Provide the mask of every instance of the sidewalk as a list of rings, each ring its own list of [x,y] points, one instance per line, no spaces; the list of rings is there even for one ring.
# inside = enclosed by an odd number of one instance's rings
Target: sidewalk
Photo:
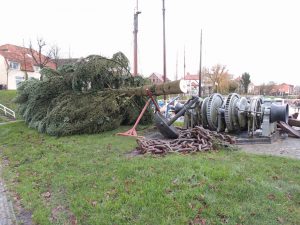
[[[16,219],[16,217],[13,209],[12,204],[8,199],[6,193],[6,191],[3,179],[2,178],[2,166],[0,163],[0,225],[13,225],[17,224]]]

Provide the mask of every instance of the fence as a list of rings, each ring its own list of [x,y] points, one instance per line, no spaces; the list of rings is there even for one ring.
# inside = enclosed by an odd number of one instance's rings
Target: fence
[[[16,118],[15,113],[14,111],[1,104],[0,105],[0,110],[4,112],[5,116],[10,116],[14,118],[15,119]]]

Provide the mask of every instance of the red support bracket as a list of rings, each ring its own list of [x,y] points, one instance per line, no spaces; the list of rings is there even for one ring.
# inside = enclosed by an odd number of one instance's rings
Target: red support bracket
[[[153,97],[153,96],[152,92],[148,89],[146,89],[147,93],[147,94],[152,101],[155,107],[156,111],[160,112],[160,111],[159,107],[157,103]]]
[[[141,112],[136,121],[133,127],[127,131],[122,133],[117,133],[117,135],[124,136],[140,137],[144,137],[142,136],[138,136],[137,133],[136,128],[142,117],[150,103],[150,101],[152,101],[155,107],[156,111],[160,112],[160,111],[159,107],[157,103],[153,97],[153,95],[151,91],[147,89],[146,88],[147,94],[149,97],[149,98]]]
[[[117,133],[117,135],[126,136],[141,137],[143,136],[138,136],[136,130],[136,128],[138,124],[146,110],[150,103],[151,99],[148,99],[148,100],[145,105],[136,121],[133,127],[127,131],[122,133]]]

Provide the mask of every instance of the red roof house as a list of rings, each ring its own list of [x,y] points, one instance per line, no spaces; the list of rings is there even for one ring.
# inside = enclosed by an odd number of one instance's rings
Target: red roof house
[[[27,48],[9,44],[4,45],[0,46],[0,88],[15,89],[17,88],[18,84],[24,80],[27,73],[28,78],[35,78],[40,79],[40,74],[39,72],[40,68],[35,61],[29,49]],[[44,55],[41,55],[41,62],[48,61],[44,66],[49,68],[56,69],[56,65],[51,59]],[[39,53],[33,49],[33,55],[37,60],[39,57]]]
[[[272,92],[273,95],[288,95],[293,94],[294,88],[294,86],[289,84],[283,83],[282,84],[276,85],[273,87]]]
[[[160,84],[164,82],[163,75],[156,73],[152,73],[149,77],[148,79],[152,82],[150,83],[156,84]],[[169,82],[170,80],[170,78],[169,80],[166,76],[166,82]]]

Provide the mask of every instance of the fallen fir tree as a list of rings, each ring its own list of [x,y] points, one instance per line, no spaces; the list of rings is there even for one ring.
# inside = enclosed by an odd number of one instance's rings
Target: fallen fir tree
[[[44,80],[29,79],[23,82],[19,87],[17,91],[17,96],[15,100],[19,105],[19,113],[24,119],[28,126],[36,129],[40,132],[57,136],[87,133],[96,133],[114,129],[122,125],[129,125],[134,123],[145,103],[147,99],[145,96],[129,95],[124,94],[121,90],[134,89],[142,86],[146,84],[146,80],[139,76],[133,77],[128,70],[129,66],[129,61],[123,53],[119,52],[109,59],[97,55],[93,55],[79,61],[72,65],[66,65],[56,71],[45,67],[41,72]],[[152,113],[148,108],[141,121],[143,125],[152,121]]]

